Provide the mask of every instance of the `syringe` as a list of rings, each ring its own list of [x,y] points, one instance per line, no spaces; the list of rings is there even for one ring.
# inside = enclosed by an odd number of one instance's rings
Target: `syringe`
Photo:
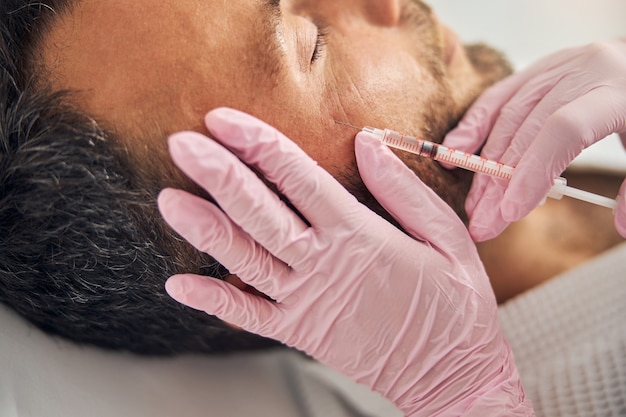
[[[363,131],[371,134],[388,146],[439,161],[475,172],[489,175],[507,180],[511,179],[515,167],[513,167],[472,154],[467,153],[428,141],[409,136],[389,129],[378,129],[364,126]],[[589,192],[568,186],[565,178],[559,177],[555,179],[554,184],[547,196],[556,199],[560,199],[565,195],[577,199],[616,210],[617,204],[616,200]]]

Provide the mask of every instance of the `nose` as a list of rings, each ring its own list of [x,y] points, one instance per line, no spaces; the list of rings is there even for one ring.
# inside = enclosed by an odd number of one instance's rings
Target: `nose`
[[[405,0],[360,0],[366,17],[371,23],[375,25],[391,27],[396,25],[399,23],[401,11],[401,2]]]

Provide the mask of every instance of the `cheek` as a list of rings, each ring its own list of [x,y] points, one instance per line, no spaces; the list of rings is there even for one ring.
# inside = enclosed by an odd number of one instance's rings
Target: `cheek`
[[[336,177],[343,175],[356,166],[356,162],[354,152],[354,138],[357,130],[347,129],[335,123],[333,119],[327,116],[323,118],[311,117],[296,125],[291,124],[284,130],[280,129],[301,148],[307,154],[332,175]]]
[[[355,166],[354,145],[354,137],[358,131],[351,129],[347,129],[337,124],[335,120],[345,121],[345,117],[332,110],[336,105],[330,106],[320,88],[297,86],[292,83],[284,82],[271,90],[266,91],[250,100],[232,101],[231,106],[248,113],[273,126],[294,142],[323,168],[335,176],[346,171],[346,166]],[[336,103],[336,99],[331,100]]]
[[[392,49],[386,44],[382,44],[377,47],[355,49],[338,64],[339,70],[335,75],[334,90],[327,92],[329,102],[335,99],[337,104],[334,113],[339,120],[359,126],[372,125],[379,127],[392,127],[399,130],[417,129],[427,119],[421,115],[424,109],[430,108],[429,104],[435,96],[441,96],[441,80],[437,80],[432,74],[431,68],[421,65],[415,57],[404,50],[396,48]]]
[[[349,167],[356,166],[354,151],[354,137],[358,131],[338,125],[334,120],[342,120],[346,118],[326,110],[321,98],[310,98],[295,100],[289,104],[283,100],[276,100],[261,108],[256,109],[254,115],[275,127],[289,138],[322,167],[335,177],[345,173]],[[283,102],[283,106],[277,107],[272,103]]]

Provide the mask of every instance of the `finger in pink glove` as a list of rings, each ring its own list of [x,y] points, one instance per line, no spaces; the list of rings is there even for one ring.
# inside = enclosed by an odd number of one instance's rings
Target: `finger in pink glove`
[[[229,149],[197,133],[181,133],[170,138],[170,152],[176,164],[215,198],[222,210],[201,199],[181,191],[165,189],[159,197],[159,208],[168,223],[198,249],[210,253],[240,279],[267,295],[271,300],[246,293],[213,278],[185,275],[170,277],[166,287],[171,296],[187,305],[215,315],[246,330],[283,341],[386,396],[409,416],[457,415],[532,415],[532,409],[525,399],[511,353],[499,330],[495,300],[476,250],[463,225],[453,211],[376,140],[357,139],[357,158],[365,183],[409,232],[425,242],[413,239],[359,203],[340,184],[286,137],[253,117],[228,109],[217,109],[207,116],[207,128]],[[307,225],[262,182],[242,161],[258,170],[279,189],[311,224]]]
[[[473,153],[486,141],[481,156],[517,167],[509,184],[485,175],[476,175],[465,206],[470,218],[470,233],[475,240],[480,241],[494,238],[510,223],[524,217],[544,199],[553,182],[582,150],[612,133],[626,132],[626,77],[626,39],[610,42],[598,43],[562,51],[548,57],[525,70],[504,80],[487,90],[470,109],[457,128],[448,134],[443,145]],[[616,223],[623,224],[623,219],[616,219]],[[622,210],[617,216],[626,216]]]
[[[618,232],[622,237],[626,238],[626,181],[622,183],[617,199],[618,204],[615,215],[615,225]]]

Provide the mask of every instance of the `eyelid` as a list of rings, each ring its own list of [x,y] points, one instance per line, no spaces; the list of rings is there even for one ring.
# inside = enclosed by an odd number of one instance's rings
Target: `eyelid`
[[[314,19],[313,22],[317,29],[316,44],[311,57],[311,65],[318,60],[323,56],[325,52],[328,35],[328,25]]]

